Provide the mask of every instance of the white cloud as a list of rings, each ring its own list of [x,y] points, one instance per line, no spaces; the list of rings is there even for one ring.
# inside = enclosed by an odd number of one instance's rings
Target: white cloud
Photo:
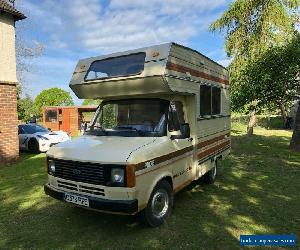
[[[227,4],[229,0],[212,0],[208,1],[190,0],[153,0],[149,1],[131,0],[111,0],[104,5],[103,1],[93,0],[72,0],[56,1],[47,0],[39,2],[39,7],[29,2],[24,2],[24,7],[28,9],[33,18],[40,20],[43,30],[52,34],[50,38],[49,45],[61,48],[74,47],[79,49],[102,52],[106,52],[132,48],[158,43],[173,41],[184,43],[190,39],[199,35],[202,31],[207,30],[208,26],[216,16],[216,12]]]
[[[229,66],[232,61],[232,58],[226,58],[224,59],[216,61],[223,66],[225,67]]]

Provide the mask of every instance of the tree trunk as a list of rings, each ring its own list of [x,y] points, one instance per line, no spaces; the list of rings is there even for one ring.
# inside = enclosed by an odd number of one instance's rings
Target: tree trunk
[[[290,150],[297,151],[299,151],[300,153],[300,101],[298,107],[298,108],[295,119],[294,131],[293,134],[290,144]]]
[[[284,124],[284,128],[287,128],[287,113],[285,105],[282,103],[280,103],[279,106],[281,113],[282,119],[283,117]]]
[[[247,129],[247,134],[248,136],[252,136],[253,134],[253,129],[256,123],[256,113],[257,105],[258,101],[256,100],[255,99],[252,103],[252,109],[249,114],[249,117]]]

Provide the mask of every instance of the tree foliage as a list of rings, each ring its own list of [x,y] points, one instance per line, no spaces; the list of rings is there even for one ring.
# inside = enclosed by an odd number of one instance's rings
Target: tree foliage
[[[35,66],[33,65],[32,60],[43,55],[45,45],[32,36],[34,28],[34,24],[31,17],[31,10],[27,8],[24,12],[28,18],[20,22],[16,22],[16,51],[17,73],[18,81],[20,84],[21,88],[25,88],[26,82],[26,76],[27,74],[37,70]],[[23,0],[14,1],[18,10],[19,8],[23,12]]]
[[[226,50],[229,56],[234,57],[234,62],[238,63],[241,60],[250,60],[274,45],[287,40],[294,32],[295,16],[300,5],[300,0],[235,0],[217,21],[215,21],[210,27],[212,31],[225,31],[226,37]]]
[[[84,99],[84,102],[83,100],[82,105],[99,105],[101,102],[101,100],[88,99]]]
[[[231,84],[232,108],[235,111],[245,110],[245,108],[250,111],[257,110],[257,105],[263,104],[257,98],[255,90],[252,84],[244,73],[259,57],[271,48],[290,42],[296,33],[295,29],[295,25],[299,12],[300,0],[235,0],[217,21],[213,22],[210,28],[213,31],[224,32],[226,40],[226,51],[228,55],[233,58],[232,62],[229,67]],[[256,113],[250,112],[251,116]]]
[[[240,91],[244,91],[244,94],[239,96],[244,98],[244,100],[240,100],[241,103],[248,103],[256,98],[260,101],[260,106],[267,106],[274,105],[280,108],[280,109],[286,107],[291,102],[296,99],[297,96],[300,92],[300,82],[299,78],[300,74],[300,36],[298,33],[291,42],[282,46],[273,47],[269,49],[259,57],[247,68],[243,74],[244,78],[239,87]]]
[[[298,108],[295,119],[295,126],[292,138],[290,144],[290,148],[291,150],[300,152],[300,101],[298,107]]]
[[[37,110],[34,104],[34,102],[32,98],[28,95],[24,96],[26,97],[20,98],[18,100],[17,105],[18,119],[23,121],[27,121],[29,120],[31,115],[37,115]]]
[[[51,88],[49,89],[43,90],[35,99],[34,103],[39,113],[40,113],[42,112],[42,108],[46,106],[67,106],[74,105],[73,99],[72,98],[69,92],[59,88]]]

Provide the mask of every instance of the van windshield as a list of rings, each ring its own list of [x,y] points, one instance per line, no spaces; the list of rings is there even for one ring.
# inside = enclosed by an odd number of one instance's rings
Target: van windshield
[[[91,125],[85,134],[112,136],[145,137],[152,137],[165,136],[166,134],[168,109],[169,105],[169,101],[158,99],[130,99],[126,100],[108,101],[101,104],[97,110]]]

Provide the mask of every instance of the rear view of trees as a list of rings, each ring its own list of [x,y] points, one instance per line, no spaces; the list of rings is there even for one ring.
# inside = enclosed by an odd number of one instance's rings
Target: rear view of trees
[[[255,115],[257,110],[265,105],[265,101],[259,99],[259,88],[253,85],[247,74],[249,72],[248,68],[255,64],[258,58],[271,49],[275,47],[282,46],[293,41],[294,37],[297,32],[295,28],[296,17],[299,16],[297,12],[300,5],[300,0],[235,0],[217,21],[211,25],[211,31],[224,31],[226,39],[226,50],[228,55],[233,58],[230,68],[230,75],[232,91],[232,106],[235,111],[244,110],[246,106],[249,111],[249,116],[248,133],[250,136],[253,132],[253,127],[255,123]],[[281,92],[276,90],[272,95],[277,95],[278,100]],[[285,103],[285,98],[282,102]]]
[[[17,103],[18,119],[21,120],[25,121],[29,121],[31,115],[37,115],[37,111],[35,106],[34,103],[34,102],[30,96],[26,95],[25,97],[21,98],[19,98]]]
[[[254,62],[247,67],[243,73],[243,79],[240,87],[240,91],[245,91],[243,98],[242,102],[247,103],[251,102],[251,100],[258,99],[260,107],[272,106],[277,107],[281,112],[283,118],[286,122],[287,112],[286,108],[296,99],[300,92],[300,81],[299,77],[300,71],[300,34],[296,34],[290,43],[280,46],[273,47],[269,49],[255,60]]]
[[[295,122],[295,126],[292,138],[290,144],[290,148],[291,150],[300,152],[300,103],[299,103],[297,112]]]
[[[62,89],[58,88],[52,88],[44,90],[35,98],[36,99],[34,103],[36,107],[40,114],[42,112],[42,108],[46,106],[60,106],[62,105],[67,106],[74,105],[74,103],[70,93]]]

